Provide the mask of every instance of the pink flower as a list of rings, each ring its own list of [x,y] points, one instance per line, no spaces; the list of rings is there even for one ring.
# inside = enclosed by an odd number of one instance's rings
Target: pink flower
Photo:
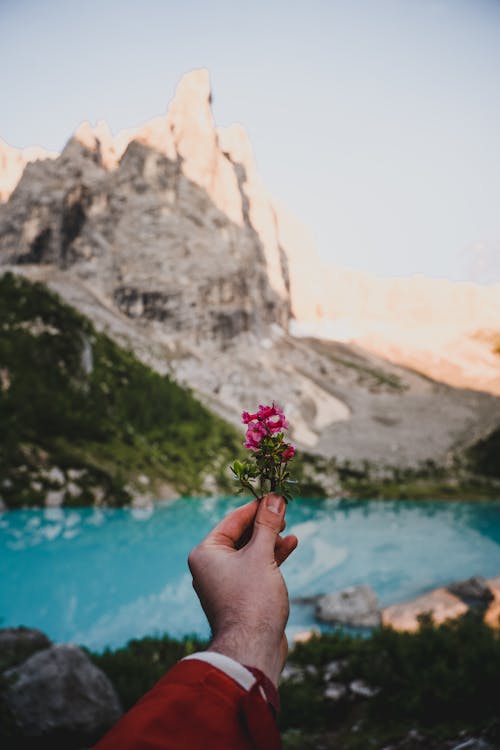
[[[247,413],[249,412],[243,411],[242,414],[242,420],[244,424],[247,424],[252,421],[257,419],[258,417],[258,413],[252,414]]]
[[[296,450],[294,446],[290,444],[285,444],[285,449],[281,455],[281,458],[282,462],[286,462],[290,459],[295,455],[295,450]]]
[[[288,428],[288,423],[283,413],[278,415],[274,418],[268,418],[266,421],[266,425],[270,432],[272,434],[276,433]]]
[[[258,411],[252,414],[246,411],[242,412],[242,420],[244,424],[248,425],[247,430],[245,448],[254,450],[258,449],[263,438],[267,436],[272,436],[288,428],[288,423],[285,417],[283,410],[273,402],[271,406],[259,405]]]
[[[278,409],[273,402],[272,406],[259,405],[258,418],[262,420],[266,420],[268,418],[277,414],[279,410],[279,406]]]
[[[264,425],[259,422],[256,421],[249,423],[246,434],[246,438],[245,447],[248,449],[258,449],[263,438],[267,435],[267,431]]]

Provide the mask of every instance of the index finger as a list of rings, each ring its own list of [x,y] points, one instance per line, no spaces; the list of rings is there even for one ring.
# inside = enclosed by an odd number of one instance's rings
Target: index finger
[[[259,501],[253,500],[234,510],[230,513],[208,534],[203,543],[212,545],[228,547],[236,549],[236,544],[246,530],[253,522],[259,505]]]

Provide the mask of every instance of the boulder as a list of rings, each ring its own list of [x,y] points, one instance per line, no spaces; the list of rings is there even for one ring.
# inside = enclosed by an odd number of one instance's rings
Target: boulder
[[[494,599],[493,594],[488,585],[487,581],[482,576],[473,576],[466,580],[454,582],[447,587],[449,592],[453,594],[469,604],[484,603],[488,603]]]
[[[122,712],[116,692],[108,679],[78,647],[69,645],[56,645],[34,654],[19,666],[8,671],[3,674],[11,683],[4,696],[5,702],[12,713],[22,735],[26,738],[35,738],[48,744],[53,741],[57,743],[64,742],[67,747],[90,746],[117,721]]]
[[[437,625],[449,619],[454,619],[464,614],[468,609],[467,605],[459,598],[444,588],[439,588],[413,600],[393,605],[383,610],[382,615],[382,621],[384,625],[388,625],[397,630],[410,631],[416,631],[419,626],[419,617],[426,614],[430,614]]]
[[[355,627],[375,627],[380,624],[381,617],[377,597],[374,591],[367,584],[348,588],[338,592],[327,594],[319,599],[316,606],[316,618],[324,622],[340,624]]]

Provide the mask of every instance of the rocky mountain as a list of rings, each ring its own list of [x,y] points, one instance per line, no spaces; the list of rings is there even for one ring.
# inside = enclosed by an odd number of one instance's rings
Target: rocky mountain
[[[321,315],[325,282],[303,231],[269,197],[257,173],[249,141],[240,125],[217,130],[212,117],[208,72],[199,69],[183,77],[166,114],[134,130],[112,136],[104,124],[81,126],[58,157],[28,164],[8,201],[0,207],[0,266],[49,285],[117,342],[132,349],[143,362],[194,389],[203,402],[225,419],[237,424],[240,410],[271,399],[279,400],[289,415],[298,444],[343,466],[376,467],[380,475],[395,468],[413,470],[425,465],[451,466],[453,457],[493,431],[500,422],[500,400],[490,394],[446,385],[388,361],[360,346],[289,335],[290,316],[307,321],[312,307]]]
[[[500,395],[500,285],[480,286],[470,283],[459,283],[421,277],[384,279],[319,263],[316,277],[320,282],[312,300],[301,288],[299,295],[301,305],[295,328],[295,332],[349,342],[353,342],[389,360],[424,373],[437,380],[462,388],[470,388]]]
[[[57,158],[58,154],[36,146],[20,149],[12,147],[0,138],[0,202],[8,200],[11,194],[18,183],[27,164],[39,160]]]

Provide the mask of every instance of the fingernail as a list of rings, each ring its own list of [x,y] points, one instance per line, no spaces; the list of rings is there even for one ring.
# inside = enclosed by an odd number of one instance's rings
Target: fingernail
[[[283,506],[283,500],[280,496],[273,494],[267,496],[266,501],[266,506],[272,513],[280,514],[282,510]]]

